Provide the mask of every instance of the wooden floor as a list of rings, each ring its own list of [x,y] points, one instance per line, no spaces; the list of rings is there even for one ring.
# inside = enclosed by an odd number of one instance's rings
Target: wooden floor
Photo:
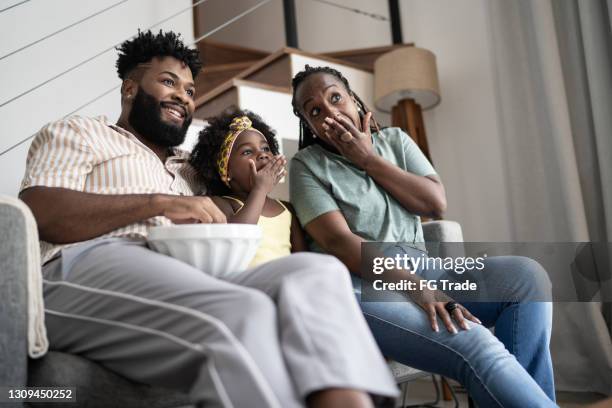
[[[435,391],[430,379],[420,379],[409,383],[406,401],[407,405],[424,403],[433,401],[435,397]],[[601,394],[588,393],[561,392],[557,392],[557,404],[562,408],[574,408],[583,407],[606,398]],[[460,408],[468,408],[467,396],[463,390],[456,387],[452,387],[457,390],[456,394],[458,398]],[[442,401],[435,406],[443,408],[450,408],[455,407],[454,401]],[[398,403],[398,407],[401,406],[401,397]]]

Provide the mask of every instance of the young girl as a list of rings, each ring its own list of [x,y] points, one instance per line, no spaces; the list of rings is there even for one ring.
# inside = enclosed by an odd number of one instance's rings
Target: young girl
[[[273,188],[285,174],[286,159],[279,153],[275,133],[258,115],[246,110],[231,109],[210,120],[209,125],[200,132],[198,141],[192,153],[191,163],[203,180],[213,200],[226,215],[228,223],[237,223],[258,224],[262,229],[262,240],[255,256],[250,265],[255,266],[268,261],[306,249],[302,230],[289,204],[267,197]]]

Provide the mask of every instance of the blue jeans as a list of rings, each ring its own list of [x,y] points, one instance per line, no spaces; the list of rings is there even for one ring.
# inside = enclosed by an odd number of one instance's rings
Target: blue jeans
[[[360,279],[352,278],[364,315],[384,355],[406,365],[426,371],[437,373],[456,380],[462,384],[479,407],[555,407],[554,382],[549,346],[552,322],[552,304],[547,302],[482,302],[462,303],[471,313],[482,321],[484,325],[468,322],[470,330],[462,330],[455,324],[460,333],[455,334],[449,333],[439,318],[440,332],[434,332],[426,315],[421,308],[404,297],[396,302],[361,302]],[[519,296],[539,285],[551,285],[545,271],[537,262],[525,257],[505,256],[487,258],[482,273],[486,273],[490,282],[495,282],[493,290],[504,291]],[[420,271],[424,278],[432,278],[429,271]],[[496,327],[494,336],[486,327]]]

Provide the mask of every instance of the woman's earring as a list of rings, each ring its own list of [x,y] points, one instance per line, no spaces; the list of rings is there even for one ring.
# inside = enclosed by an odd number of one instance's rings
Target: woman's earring
[[[308,126],[308,130],[309,130],[313,138],[317,138],[317,135],[316,134],[310,126]]]

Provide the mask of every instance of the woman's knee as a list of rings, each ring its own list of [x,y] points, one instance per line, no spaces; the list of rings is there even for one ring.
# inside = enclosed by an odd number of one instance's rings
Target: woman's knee
[[[487,273],[495,275],[490,277],[498,282],[508,282],[508,286],[512,286],[519,292],[514,295],[518,295],[517,301],[551,301],[552,282],[547,272],[541,264],[535,260],[531,258],[523,256],[500,256],[487,259]]]
[[[552,283],[547,272],[541,264],[532,258],[521,256],[514,256],[514,261],[516,264],[516,277],[529,285],[532,289],[532,298],[527,299],[533,301],[551,301],[550,296],[552,288]]]

